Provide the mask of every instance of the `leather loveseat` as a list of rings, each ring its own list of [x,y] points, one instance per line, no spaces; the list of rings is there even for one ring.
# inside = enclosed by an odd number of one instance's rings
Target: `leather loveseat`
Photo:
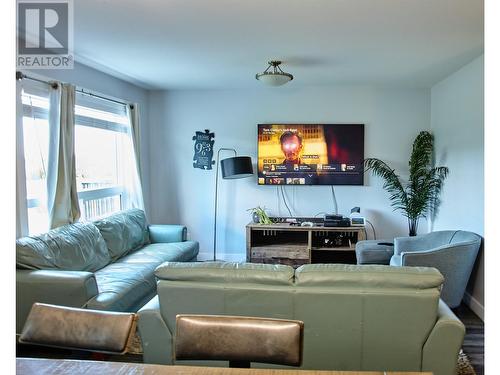
[[[148,225],[143,210],[133,209],[118,213],[94,222],[82,222],[64,226],[40,235],[21,238],[16,241],[16,308],[16,332],[20,333],[33,302],[39,302],[60,305],[101,310],[135,312],[156,294],[155,268],[166,261],[195,261],[198,253],[198,243],[194,241],[186,241],[186,227],[179,225]]]
[[[311,369],[383,371],[428,371],[438,375],[455,375],[458,353],[463,341],[465,331],[464,326],[440,298],[440,289],[443,282],[443,276],[434,268],[413,267],[367,266],[327,264],[304,265],[295,270],[288,266],[276,265],[225,263],[214,262],[210,263],[166,263],[157,268],[155,273],[158,278],[158,295],[140,310],[138,326],[143,346],[145,363],[174,364],[172,355],[176,314],[237,315],[300,320],[304,322],[304,351],[302,369]],[[227,362],[175,361],[176,364],[227,366]],[[268,365],[252,364],[256,367],[275,367]]]

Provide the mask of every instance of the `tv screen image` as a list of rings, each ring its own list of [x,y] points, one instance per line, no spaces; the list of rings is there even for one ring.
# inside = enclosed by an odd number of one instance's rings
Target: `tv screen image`
[[[364,124],[258,124],[258,185],[363,185],[364,135]]]

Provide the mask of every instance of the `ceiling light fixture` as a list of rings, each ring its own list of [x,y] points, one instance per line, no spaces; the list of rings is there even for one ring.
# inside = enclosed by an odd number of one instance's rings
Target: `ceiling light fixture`
[[[270,86],[280,86],[285,84],[293,79],[293,75],[285,72],[278,66],[283,62],[279,61],[269,61],[268,63],[269,65],[265,71],[261,73],[256,74],[256,79]]]

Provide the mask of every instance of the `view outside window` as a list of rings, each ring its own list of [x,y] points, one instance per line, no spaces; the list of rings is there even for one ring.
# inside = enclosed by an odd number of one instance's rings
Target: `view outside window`
[[[123,169],[124,151],[124,145],[130,140],[129,121],[123,105],[109,105],[101,99],[78,94],[76,98],[75,117],[75,144],[77,189],[80,202],[81,220],[95,220],[126,208],[125,190],[123,184],[123,174],[128,172]]]
[[[75,153],[78,157],[76,163],[77,190],[80,191],[113,186],[118,185],[117,159],[118,153],[118,144],[120,135],[113,131],[90,127],[77,125],[75,131]]]
[[[23,93],[22,100],[24,109],[23,118],[23,136],[25,163],[29,234],[34,234],[44,232],[48,230],[47,187],[47,178],[49,139],[48,112],[48,97],[44,97]]]

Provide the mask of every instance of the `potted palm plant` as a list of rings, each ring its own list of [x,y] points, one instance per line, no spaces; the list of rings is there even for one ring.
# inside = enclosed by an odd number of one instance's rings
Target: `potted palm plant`
[[[425,131],[421,131],[414,141],[411,156],[409,162],[409,177],[408,181],[404,181],[396,174],[395,170],[383,161],[376,158],[368,158],[364,160],[365,171],[371,171],[373,175],[378,176],[384,179],[384,188],[390,195],[391,206],[396,210],[401,210],[408,221],[409,236],[413,236],[417,235],[418,225],[420,218],[425,218],[430,214],[435,214],[440,203],[439,196],[444,182],[449,172],[448,168],[443,166],[433,166],[434,139],[432,133]]]

